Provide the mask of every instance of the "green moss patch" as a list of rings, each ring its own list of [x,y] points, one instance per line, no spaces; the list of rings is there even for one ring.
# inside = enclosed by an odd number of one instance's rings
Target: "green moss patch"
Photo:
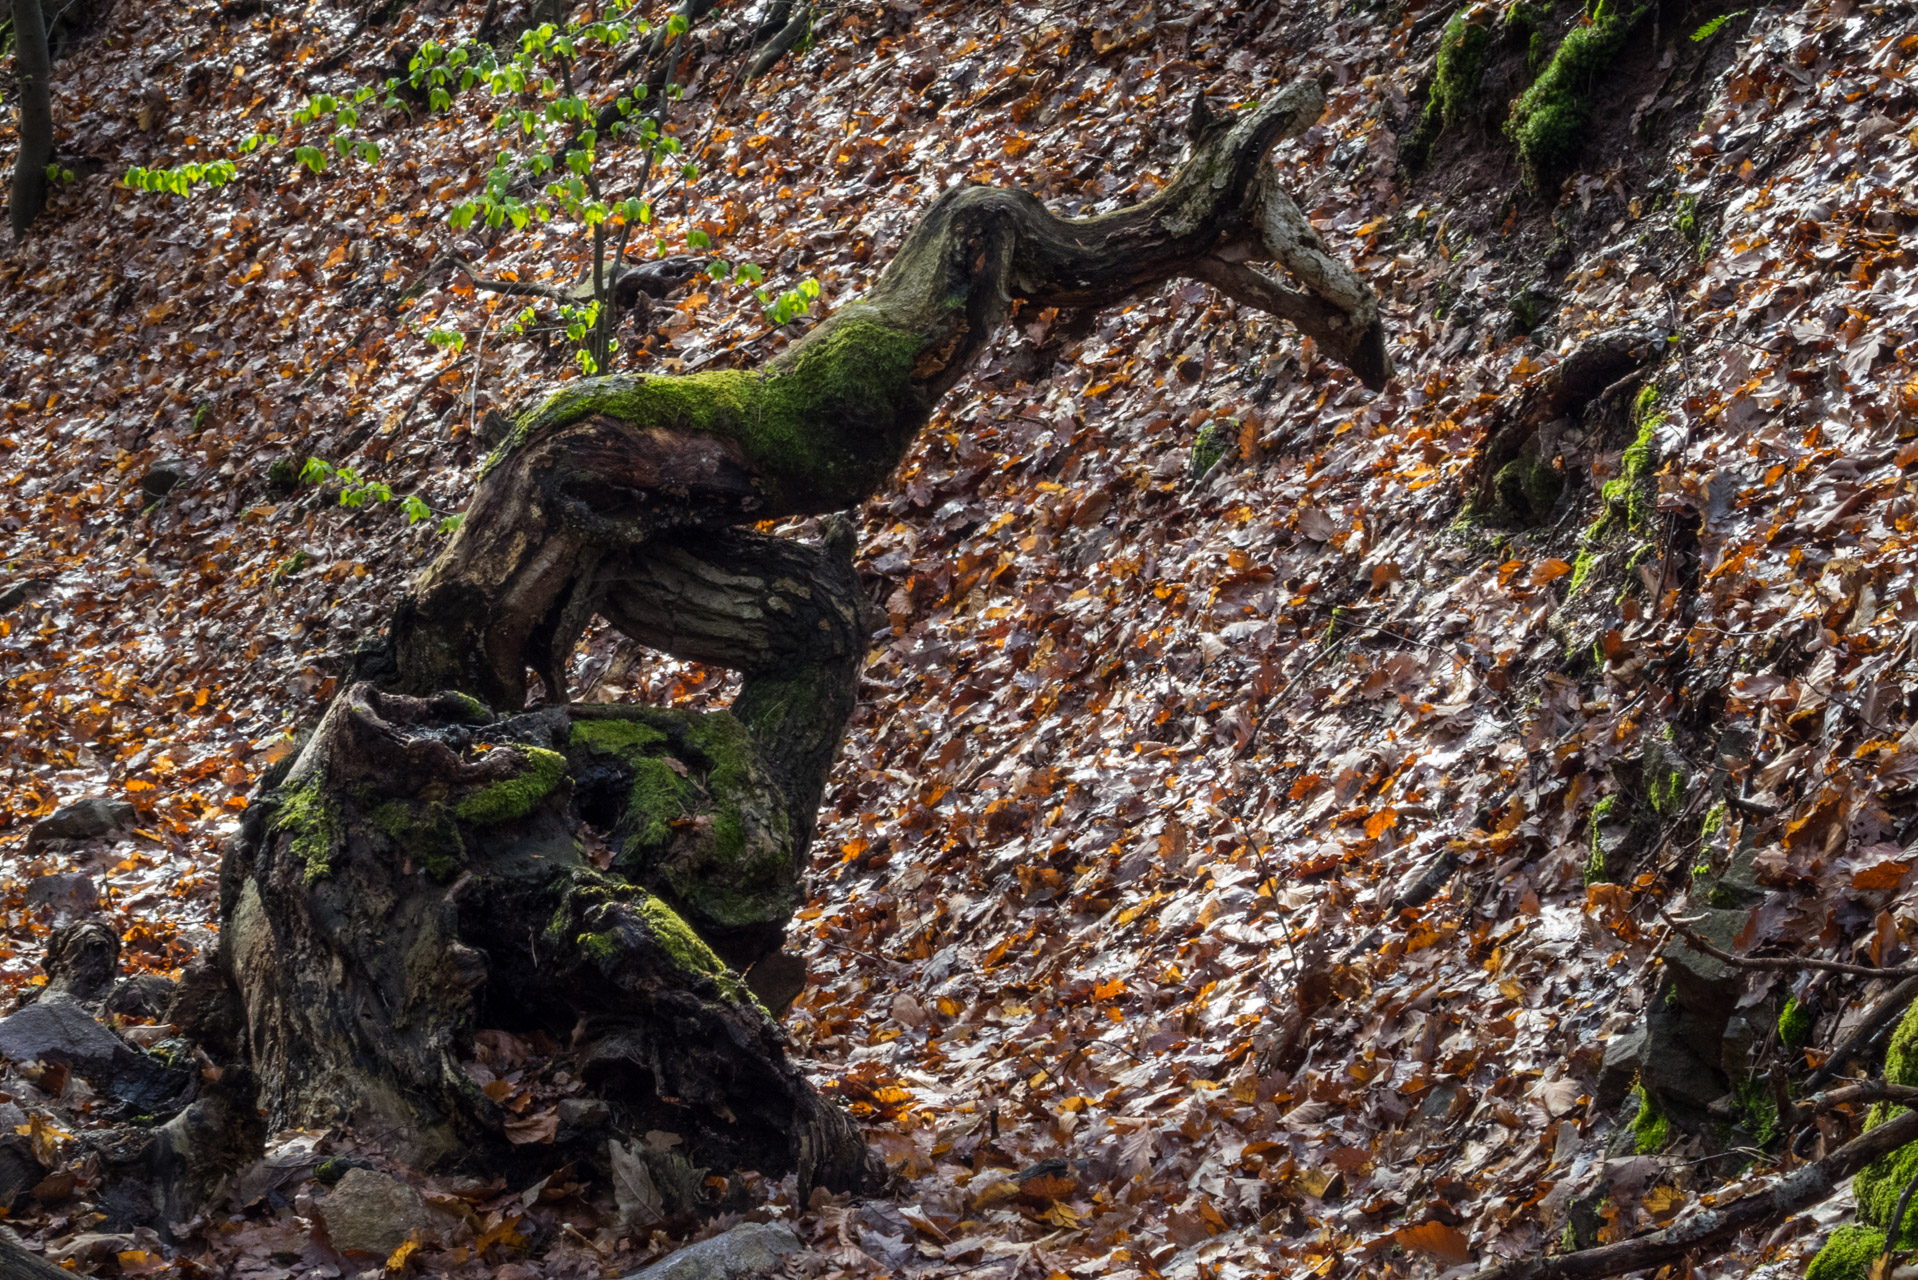
[[[1573,165],[1581,151],[1591,123],[1593,90],[1618,56],[1634,28],[1650,8],[1642,5],[1626,13],[1614,10],[1608,0],[1602,0],[1590,22],[1569,32],[1535,81],[1517,100],[1504,129],[1517,146],[1526,183],[1533,191],[1552,190]]]
[[[1805,1271],[1805,1280],[1868,1280],[1873,1264],[1884,1251],[1885,1237],[1883,1231],[1859,1226],[1843,1226],[1835,1230]]]
[[[1447,22],[1438,51],[1433,81],[1420,123],[1403,150],[1409,169],[1421,169],[1432,145],[1445,130],[1462,122],[1482,80],[1485,63],[1494,40],[1489,24],[1469,22],[1462,11]]]
[[[776,507],[828,510],[856,504],[882,483],[901,459],[921,419],[910,375],[925,345],[923,336],[883,322],[850,306],[789,351],[769,372],[718,370],[678,377],[586,379],[574,382],[519,419],[512,438],[486,462],[488,470],[535,433],[603,414],[635,426],[697,432],[738,442]]]
[[[460,801],[455,811],[460,820],[476,825],[492,825],[522,818],[531,812],[555,790],[566,776],[567,762],[564,755],[541,748],[524,747],[518,749],[526,764],[515,776],[488,785],[470,794]]]
[[[1593,807],[1590,817],[1590,835],[1588,856],[1584,870],[1584,877],[1587,885],[1610,883],[1613,873],[1608,864],[1608,857],[1601,838],[1601,827],[1610,821],[1619,808],[1620,802],[1617,793],[1601,798]]]
[[[1194,439],[1190,457],[1190,474],[1194,480],[1202,479],[1234,450],[1236,424],[1224,419],[1206,423]]]
[[[420,801],[388,800],[367,814],[367,823],[391,842],[395,849],[421,866],[428,874],[441,881],[451,880],[463,864],[465,851],[458,827],[444,805]]]
[[[1670,1140],[1670,1120],[1652,1095],[1639,1084],[1634,1086],[1634,1094],[1640,1103],[1632,1126],[1635,1153],[1648,1154],[1663,1150]]]
[[[340,812],[338,804],[328,793],[323,772],[317,773],[282,795],[273,822],[273,830],[289,834],[291,850],[304,866],[304,880],[311,883],[330,874],[332,856],[340,836]]]
[[[1795,996],[1788,999],[1779,1016],[1777,1023],[1780,1039],[1786,1046],[1796,1048],[1809,1042],[1815,1022],[1810,1012]]]
[[[1887,1227],[1902,1191],[1918,1171],[1918,1141],[1883,1156],[1858,1173],[1852,1184],[1860,1221],[1879,1228]],[[1918,1085],[1918,1003],[1913,1004],[1902,1017],[1887,1048],[1884,1077],[1891,1084]],[[1868,1113],[1865,1129],[1869,1130],[1902,1113],[1907,1109],[1880,1102]],[[1899,1249],[1918,1247],[1918,1213],[1909,1213],[1897,1240]]]

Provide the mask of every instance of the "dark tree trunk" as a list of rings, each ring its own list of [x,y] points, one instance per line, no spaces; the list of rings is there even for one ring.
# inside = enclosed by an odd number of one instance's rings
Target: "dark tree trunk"
[[[13,0],[12,11],[15,40],[20,145],[10,189],[10,223],[15,240],[21,239],[45,205],[48,185],[46,170],[53,156],[53,129],[50,102],[50,61],[46,32],[40,0]]]
[[[391,626],[287,770],[260,794],[223,866],[220,953],[201,977],[199,1013],[179,1018],[258,1079],[261,1105],[274,1126],[352,1124],[419,1164],[527,1171],[579,1159],[608,1170],[646,1150],[655,1183],[697,1209],[706,1170],[796,1171],[802,1188],[861,1186],[877,1171],[848,1117],[817,1094],[787,1057],[769,974],[791,964],[777,949],[795,907],[821,793],[853,707],[867,630],[847,530],[835,521],[823,547],[743,531],[746,522],[851,508],[881,488],[943,396],[978,359],[1016,302],[1091,310],[1178,276],[1205,278],[1240,300],[1290,318],[1375,387],[1390,374],[1372,293],[1324,249],[1263,162],[1268,148],[1321,113],[1320,90],[1301,81],[1226,129],[1199,122],[1192,160],[1158,197],[1133,209],[1081,222],[1057,219],[1026,193],[969,186],[935,201],[866,299],[842,309],[763,370],[579,381],[526,413],[486,467],[459,533],[398,606]],[[578,637],[594,615],[656,650],[741,671],[742,690],[727,711],[566,704],[563,673]],[[521,1036],[601,1103],[528,1140],[526,1125],[483,1088],[482,1031]],[[548,706],[525,712],[528,667],[545,682]],[[666,1155],[631,1139],[654,1129],[682,1136]],[[1275,259],[1299,288],[1247,264]]]

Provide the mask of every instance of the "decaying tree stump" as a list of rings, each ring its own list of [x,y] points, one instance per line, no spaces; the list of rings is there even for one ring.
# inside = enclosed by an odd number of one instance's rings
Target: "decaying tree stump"
[[[500,1169],[570,1158],[598,1161],[608,1137],[670,1131],[687,1140],[673,1156],[707,1169],[753,1169],[845,1190],[870,1176],[865,1149],[845,1114],[819,1097],[785,1056],[783,1034],[741,975],[774,950],[799,899],[799,875],[827,771],[852,706],[865,635],[848,536],[840,527],[823,548],[733,529],[661,545],[609,586],[609,612],[643,597],[647,618],[672,617],[668,632],[631,624],[640,637],[744,670],[742,692],[726,712],[576,704],[502,718],[459,691],[418,698],[359,683],[336,700],[284,778],[248,810],[246,831],[223,868],[221,963],[241,997],[246,1050],[260,1078],[262,1105],[281,1122],[385,1134],[415,1163]],[[530,1144],[508,1138],[509,1112],[473,1079],[473,1033],[485,1028],[546,1038],[564,1067],[609,1105],[608,1119]],[[610,858],[596,866],[582,838],[590,830],[604,838]],[[656,1183],[700,1184],[662,1169]]]
[[[979,357],[1014,305],[1098,309],[1179,275],[1207,279],[1238,300],[1289,318],[1375,388],[1390,374],[1372,293],[1322,246],[1263,160],[1271,147],[1321,114],[1321,90],[1302,80],[1224,127],[1195,111],[1193,155],[1169,187],[1139,207],[1084,221],[1058,219],[1024,192],[958,187],[933,203],[873,289],[760,370],[578,381],[526,413],[485,469],[460,531],[397,608],[384,645],[371,650],[289,768],[260,792],[223,867],[219,954],[194,977],[191,1022],[216,1057],[245,1064],[273,1125],[353,1125],[420,1165],[510,1170],[580,1160],[607,1170],[629,1136],[659,1129],[685,1138],[652,1174],[696,1201],[705,1171],[797,1172],[802,1188],[860,1186],[877,1170],[847,1116],[818,1096],[788,1058],[779,1025],[753,994],[795,908],[821,793],[852,708],[868,630],[842,526],[819,547],[742,530],[746,522],[851,508],[881,488],[943,396]],[[741,671],[743,688],[726,712],[565,704],[562,671],[594,615],[656,650]],[[534,1139],[480,1084],[478,1035],[491,1029],[534,1039],[600,1103]],[[547,707],[525,711],[529,666],[546,685]],[[1279,262],[1298,288],[1249,264]]]

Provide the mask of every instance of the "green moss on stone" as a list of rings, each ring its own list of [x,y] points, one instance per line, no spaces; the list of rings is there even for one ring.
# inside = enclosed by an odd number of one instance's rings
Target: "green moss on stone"
[[[550,795],[566,776],[567,760],[562,754],[540,748],[518,748],[526,765],[514,776],[486,786],[462,799],[456,809],[456,815],[463,821],[477,825],[493,825],[524,817]]]
[[[518,420],[513,437],[486,462],[488,470],[536,432],[604,414],[636,426],[698,432],[738,442],[776,507],[829,510],[861,502],[896,467],[922,418],[910,375],[926,341],[921,334],[891,326],[855,303],[789,351],[770,371],[716,370],[679,377],[608,377],[575,381]]]
[[[1422,167],[1430,148],[1444,131],[1462,121],[1480,85],[1487,55],[1492,44],[1492,32],[1487,24],[1468,22],[1463,11],[1447,22],[1438,51],[1433,81],[1420,123],[1403,150],[1407,165],[1414,170]]]
[[[290,834],[291,850],[304,866],[304,880],[311,883],[330,874],[332,856],[340,835],[340,812],[337,804],[328,793],[323,773],[316,773],[280,797],[279,806],[273,820],[273,830]]]
[[[639,911],[656,941],[687,971],[715,976],[727,974],[727,966],[679,914],[657,897],[649,896],[638,904]]]
[[[1852,1184],[1860,1221],[1882,1228],[1888,1226],[1899,1196],[1918,1170],[1918,1141],[1883,1156],[1858,1173]],[[1918,1085],[1918,1002],[1906,1010],[1893,1034],[1886,1053],[1884,1077],[1887,1082],[1902,1085]],[[1868,1130],[1902,1113],[1907,1109],[1880,1102],[1869,1111],[1865,1126]],[[1909,1213],[1897,1240],[1900,1248],[1918,1247],[1918,1213]]]
[[[1809,1265],[1805,1273],[1805,1280],[1868,1280],[1873,1265],[1884,1250],[1885,1237],[1882,1231],[1866,1227],[1848,1225],[1837,1228]]]
[[[580,720],[573,724],[570,741],[573,745],[631,763],[667,741],[666,733],[653,725],[639,719],[606,719],[602,720]]]
[[[492,723],[493,715],[491,709],[478,699],[462,692],[453,691],[450,696],[460,707],[464,713],[464,723],[476,725]]]
[[[1600,4],[1589,25],[1579,25],[1569,32],[1535,81],[1517,100],[1504,129],[1517,145],[1526,184],[1535,192],[1553,189],[1579,156],[1590,128],[1593,90],[1623,48],[1628,37],[1650,6],[1640,6],[1628,13],[1614,12],[1606,2]]]
[[[672,839],[672,824],[685,818],[694,796],[692,786],[663,757],[649,756],[632,761],[633,780],[629,790],[627,823],[630,833],[626,846],[629,853],[664,849]]]
[[[1586,885],[1610,882],[1611,874],[1606,854],[1601,843],[1600,828],[1616,810],[1620,800],[1616,793],[1602,798],[1593,806],[1590,819],[1590,847],[1584,873]]]
[[[1634,1151],[1638,1154],[1649,1154],[1663,1150],[1670,1140],[1670,1128],[1669,1119],[1652,1095],[1645,1091],[1642,1084],[1634,1085],[1634,1093],[1640,1102],[1633,1123]]]
[[[1813,1028],[1814,1020],[1809,1010],[1795,997],[1790,997],[1779,1014],[1777,1025],[1781,1043],[1793,1048],[1801,1047],[1809,1041]]]
[[[1575,557],[1569,581],[1569,594],[1576,595],[1583,587],[1589,578],[1595,563],[1595,557],[1589,550],[1581,549]]]
[[[401,853],[410,858],[438,881],[450,880],[463,865],[465,850],[457,825],[452,821],[444,805],[420,801],[388,800],[367,814],[368,824],[388,838]]]

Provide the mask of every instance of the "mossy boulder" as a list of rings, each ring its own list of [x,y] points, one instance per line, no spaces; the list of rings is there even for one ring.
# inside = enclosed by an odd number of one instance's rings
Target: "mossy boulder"
[[[1583,149],[1592,119],[1592,94],[1650,7],[1644,4],[1625,12],[1605,0],[1601,0],[1590,22],[1577,25],[1567,34],[1532,85],[1517,99],[1504,129],[1517,147],[1526,184],[1534,191],[1551,191],[1571,168]]]
[[[1918,1141],[1882,1156],[1857,1174],[1852,1185],[1859,1220],[1882,1230],[1888,1228],[1899,1197],[1918,1171]],[[1914,1003],[1904,1014],[1890,1039],[1885,1058],[1884,1078],[1888,1083],[1918,1087],[1918,1003]],[[1918,1213],[1910,1213],[1898,1234],[1897,1246],[1902,1249],[1918,1247]],[[1865,1128],[1869,1130],[1908,1109],[1879,1102],[1868,1114]]]

